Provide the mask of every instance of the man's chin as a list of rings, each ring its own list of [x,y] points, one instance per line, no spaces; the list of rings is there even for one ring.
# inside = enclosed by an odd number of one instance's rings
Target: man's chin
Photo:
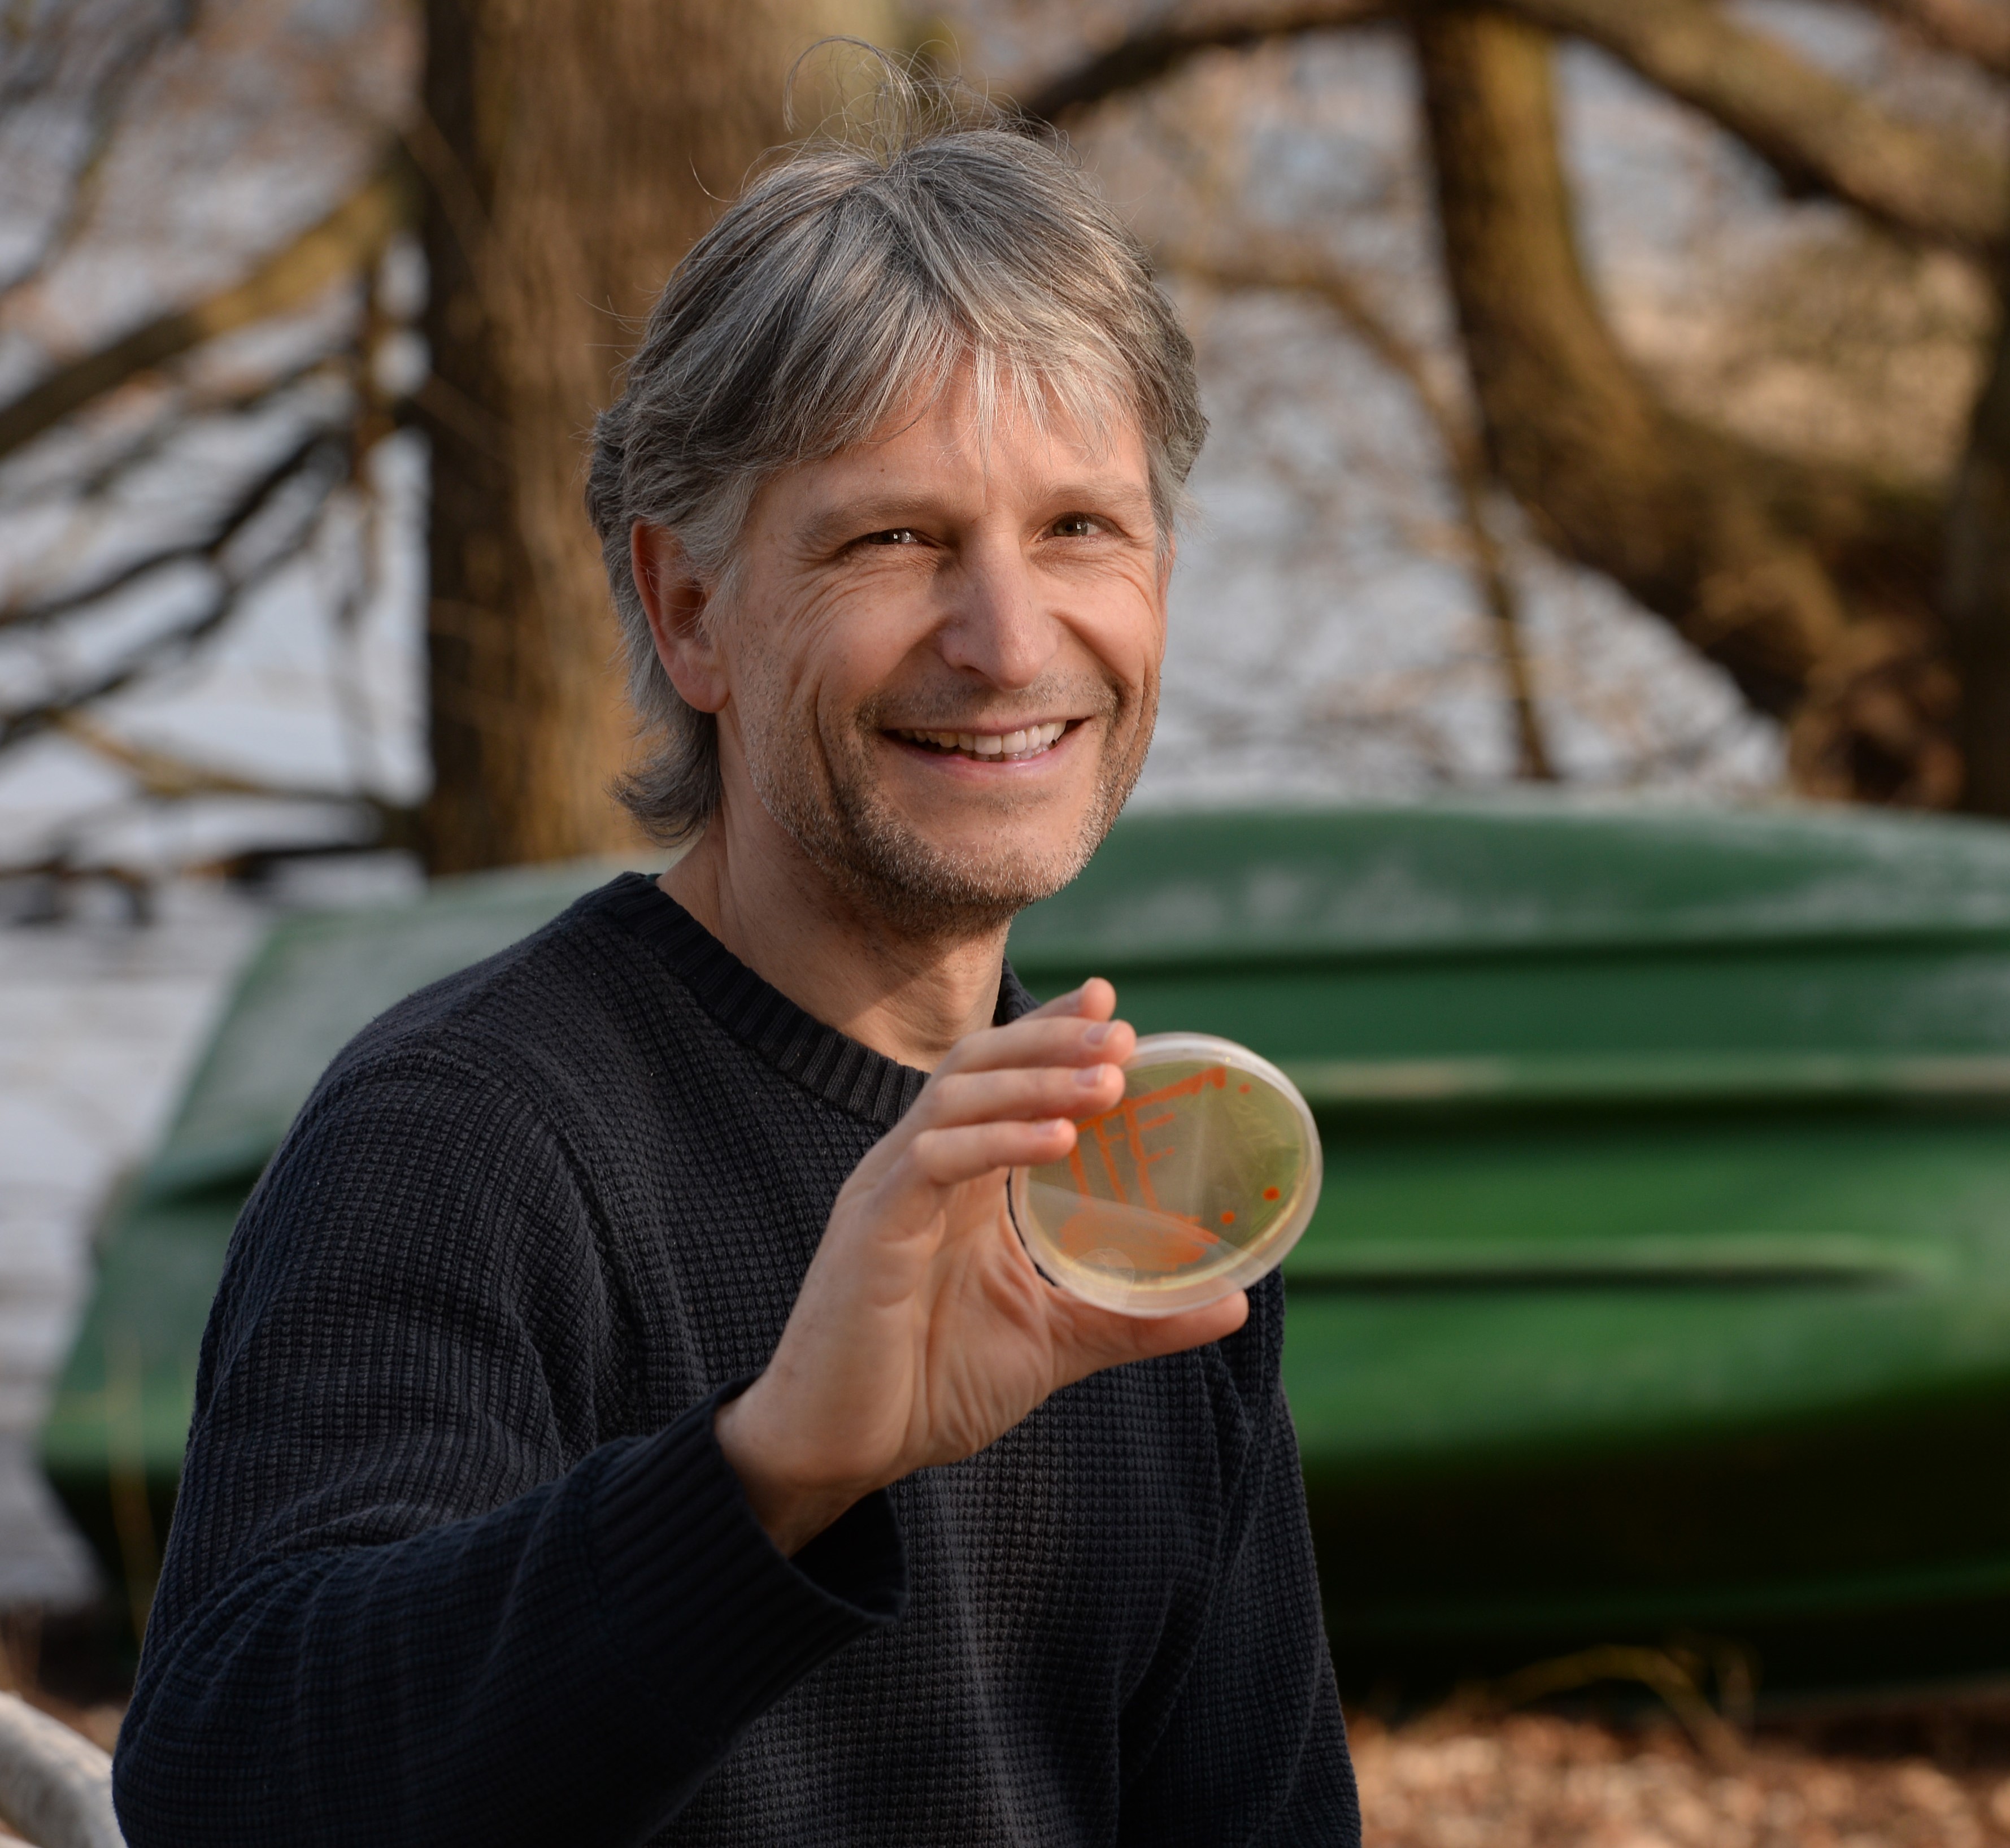
[[[898,844],[882,837],[870,856],[867,876],[878,905],[909,925],[953,933],[996,928],[1008,922],[1016,913],[1060,890],[1079,872],[1088,855],[1080,847],[994,840],[984,844],[911,836]]]
[[[1057,891],[1075,876],[1100,840],[1100,832],[1087,816],[1066,830],[1000,823],[985,830],[914,826],[897,815],[882,810],[869,816],[852,816],[836,865],[826,863],[859,901],[905,933],[932,936],[965,936],[1000,928],[1019,912]]]
[[[1099,844],[1136,778],[1135,762],[1067,765],[1068,773],[985,787],[961,777],[918,781],[869,749],[821,759],[832,773],[818,776],[819,757],[769,761],[769,774],[755,780],[764,805],[856,908],[904,936],[939,940],[968,938],[1000,929],[1019,911],[1051,895],[1074,878]]]

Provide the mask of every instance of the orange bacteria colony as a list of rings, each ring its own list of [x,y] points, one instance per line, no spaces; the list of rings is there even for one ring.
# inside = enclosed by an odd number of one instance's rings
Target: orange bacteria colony
[[[1085,1300],[1133,1315],[1163,1315],[1213,1302],[1262,1278],[1283,1260],[1309,1222],[1319,1195],[1323,1166],[1312,1114],[1294,1086],[1275,1067],[1234,1043],[1202,1034],[1163,1034],[1142,1038],[1125,1068],[1126,1093],[1115,1110],[1079,1123],[1077,1146],[1067,1160],[1012,1172],[1010,1196],[1014,1221],[1035,1263],[1054,1282]]]

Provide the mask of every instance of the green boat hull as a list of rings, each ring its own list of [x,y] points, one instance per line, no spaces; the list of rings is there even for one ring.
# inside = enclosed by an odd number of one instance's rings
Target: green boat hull
[[[97,1278],[39,1439],[44,1474],[95,1552],[137,1633],[143,1626],[172,1512],[192,1409],[200,1345],[236,1217],[264,1166],[325,1065],[353,1034],[403,996],[505,947],[537,929],[612,870],[573,866],[444,882],[418,905],[297,919],[275,928],[245,969],[184,1093],[169,1131],[144,1171],[112,1201],[99,1231]]]
[[[1773,1685],[2010,1669],[2010,1487],[1996,1441],[2010,1430],[2010,831],[1966,822],[1785,813],[1717,816],[1504,807],[1127,819],[1081,880],[1014,926],[1011,955],[1036,992],[1107,974],[1139,1029],[1223,1032],[1286,1066],[1312,1101],[1328,1155],[1321,1209],[1289,1266],[1286,1372],[1343,1679],[1426,1683],[1603,1641],[1721,1636],[1753,1648]],[[50,1477],[115,1570],[144,1598],[179,1470],[199,1333],[237,1205],[321,1065],[353,1028],[402,993],[531,929],[591,877],[467,883],[406,911],[299,922],[277,931],[246,979],[160,1153],[109,1225],[99,1285],[44,1438]]]
[[[1750,1648],[1774,1685],[1942,1675],[2010,1668],[2010,1477],[1997,1463],[2010,1423],[2010,833],[1976,825],[1863,817],[1426,810],[1143,823],[1113,838],[1092,872],[1014,932],[1014,962],[1037,989],[1106,973],[1141,1030],[1188,1027],[1243,1039],[1292,1071],[1315,1104],[1327,1157],[1321,1209],[1291,1263],[1285,1366],[1342,1679],[1426,1686],[1606,1641],[1717,1636]]]

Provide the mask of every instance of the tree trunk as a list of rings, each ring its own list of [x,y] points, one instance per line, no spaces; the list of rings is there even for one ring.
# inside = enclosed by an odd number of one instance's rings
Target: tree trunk
[[[1973,415],[1969,443],[1949,509],[1944,602],[1953,635],[1962,686],[1961,741],[1966,766],[1962,805],[1973,812],[2010,817],[2010,311],[2005,311],[1998,331],[1992,368]],[[2010,304],[2010,265],[2001,278],[2001,293]]]
[[[1621,350],[1599,306],[1579,252],[1557,137],[1550,40],[1540,30],[1501,15],[1452,9],[1423,13],[1415,25],[1447,272],[1492,460],[1547,544],[1611,578],[1729,672],[1753,705],[1788,720],[1793,775],[1809,794],[1941,805],[1953,800],[1960,779],[1952,675],[1944,658],[1944,633],[1927,593],[1936,568],[1938,520],[1930,498],[1846,469],[1781,457],[1682,418],[1664,405]]]
[[[544,860],[634,846],[637,837],[606,791],[630,753],[631,726],[613,660],[617,641],[598,552],[581,500],[587,432],[611,394],[620,358],[669,271],[763,151],[784,140],[784,84],[794,59],[819,37],[840,30],[884,37],[890,16],[876,0],[427,0],[424,108],[410,143],[426,184],[432,376],[419,400],[432,446],[428,634],[434,788],[424,817],[429,858],[436,872]]]

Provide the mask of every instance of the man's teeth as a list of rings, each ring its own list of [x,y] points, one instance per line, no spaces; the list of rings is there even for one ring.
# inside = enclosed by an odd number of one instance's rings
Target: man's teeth
[[[896,734],[905,740],[945,752],[954,752],[982,759],[1016,761],[1037,755],[1049,749],[1067,729],[1067,721],[1056,721],[1002,734],[935,730],[900,730]]]

